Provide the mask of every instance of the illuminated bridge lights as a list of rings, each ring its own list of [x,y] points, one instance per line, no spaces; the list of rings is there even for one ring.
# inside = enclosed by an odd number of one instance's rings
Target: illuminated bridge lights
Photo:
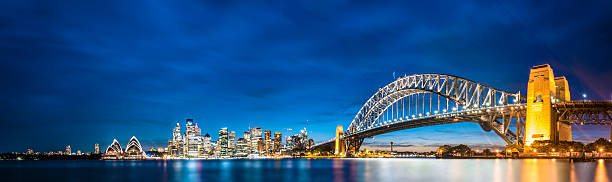
[[[388,132],[411,128],[459,122],[479,122],[485,131],[493,131],[509,143],[517,143],[525,141],[521,137],[526,133],[524,124],[526,108],[526,97],[521,97],[519,93],[509,93],[475,82],[462,78],[448,75],[436,74],[419,74],[399,78],[393,82],[379,89],[363,106],[358,112],[344,134],[345,139],[353,138],[347,145],[346,149],[357,150],[364,138]],[[569,116],[578,116],[570,108],[566,108],[566,119],[576,121]],[[513,128],[509,122],[518,122],[520,119],[522,127]],[[561,116],[564,112],[560,112],[558,105],[564,102],[557,102],[554,106]],[[594,122],[579,121],[574,124],[590,124]],[[432,103],[435,97],[438,104]],[[517,128],[522,128],[519,132]],[[507,103],[510,100],[512,104]]]

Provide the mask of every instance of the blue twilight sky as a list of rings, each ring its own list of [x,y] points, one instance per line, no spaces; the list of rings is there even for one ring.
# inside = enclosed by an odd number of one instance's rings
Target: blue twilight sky
[[[179,121],[184,128],[184,118],[194,118],[204,132],[216,137],[218,128],[227,127],[241,134],[250,125],[283,132],[285,137],[307,126],[316,142],[332,138],[336,124],[347,125],[364,102],[379,88],[393,80],[393,74],[443,73],[461,76],[510,92],[525,91],[530,67],[549,62],[557,75],[567,76],[574,99],[585,93],[592,99],[610,99],[612,95],[612,1],[402,1],[398,2],[334,1],[178,1],[36,1],[22,0],[0,2],[0,139],[0,152],[23,151],[29,147],[41,152],[63,150],[65,145],[88,152],[98,142],[104,149],[115,137],[124,145],[131,136],[137,136],[145,147],[163,146],[171,136],[172,127]],[[500,146],[505,143],[493,133],[486,133],[474,122],[406,130],[375,137],[366,141],[369,147],[385,146],[391,140],[406,150],[428,150],[443,143],[465,143],[478,147]],[[607,127],[574,127],[574,139],[585,141],[610,135]]]

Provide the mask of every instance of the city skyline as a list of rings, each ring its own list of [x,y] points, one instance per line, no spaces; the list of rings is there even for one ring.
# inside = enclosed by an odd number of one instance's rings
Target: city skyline
[[[594,2],[572,3],[550,3],[554,7],[541,9],[529,3],[425,2],[413,4],[391,3],[333,3],[321,5],[292,3],[277,5],[268,4],[171,2],[158,4],[154,2],[124,3],[120,7],[105,3],[73,2],[81,8],[70,8],[61,3],[33,6],[28,2],[8,2],[0,15],[0,24],[5,25],[0,35],[5,41],[0,44],[3,61],[0,65],[0,81],[5,87],[0,92],[0,121],[4,127],[0,132],[2,138],[0,152],[22,152],[29,148],[39,151],[59,151],[70,145],[73,151],[91,152],[97,142],[102,150],[116,137],[120,143],[127,143],[130,136],[137,136],[144,148],[165,146],[175,123],[192,118],[200,124],[201,132],[216,137],[220,128],[226,127],[236,132],[236,139],[251,126],[282,133],[283,137],[299,133],[300,129],[307,127],[310,136],[317,142],[332,139],[337,125],[347,126],[363,104],[376,90],[400,76],[424,73],[442,73],[460,76],[511,92],[526,92],[530,66],[548,63],[560,74],[566,76],[574,99],[610,100],[612,93],[612,83],[610,39],[612,13],[603,5]],[[366,148],[384,147],[394,140],[394,149],[418,151],[434,149],[443,144],[463,143],[473,146],[501,146],[506,144],[492,132],[484,132],[476,123],[459,123],[399,131],[379,136],[364,142]],[[576,141],[592,141],[600,137],[608,138],[610,130],[606,127],[588,126],[574,126],[573,131]],[[560,19],[568,14],[576,16]]]

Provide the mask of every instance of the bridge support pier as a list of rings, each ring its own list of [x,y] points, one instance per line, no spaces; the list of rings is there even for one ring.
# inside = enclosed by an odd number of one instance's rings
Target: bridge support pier
[[[336,129],[335,147],[335,150],[334,154],[337,155],[344,156],[346,153],[346,149],[344,144],[343,131],[344,131],[342,126],[340,125],[338,125]]]
[[[569,101],[570,99],[570,95],[567,81],[565,77],[554,77],[552,68],[547,64],[543,65],[535,66],[531,69],[528,85],[527,96],[527,103],[525,137],[525,146],[528,147],[535,141],[540,140],[551,140],[555,142],[562,141],[571,141],[571,126],[568,124],[558,122],[557,113],[554,112],[552,105],[556,102]]]
[[[345,156],[348,157],[352,157],[356,156],[359,152],[359,149],[364,140],[363,138],[359,139],[356,138],[353,138],[345,140],[346,144],[346,152]]]

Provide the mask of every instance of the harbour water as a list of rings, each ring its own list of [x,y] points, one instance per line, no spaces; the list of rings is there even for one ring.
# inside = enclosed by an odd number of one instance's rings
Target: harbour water
[[[416,158],[400,159],[370,158],[368,159],[273,159],[251,160],[148,160],[122,161],[88,160],[38,161],[0,161],[0,175],[3,181],[162,181],[166,182],[183,181],[197,182],[202,181],[246,181],[250,182],[305,181],[345,182],[350,181],[472,181],[598,181],[609,181],[612,176],[612,160],[598,160],[591,162],[571,162],[567,160],[551,159],[432,159]]]

